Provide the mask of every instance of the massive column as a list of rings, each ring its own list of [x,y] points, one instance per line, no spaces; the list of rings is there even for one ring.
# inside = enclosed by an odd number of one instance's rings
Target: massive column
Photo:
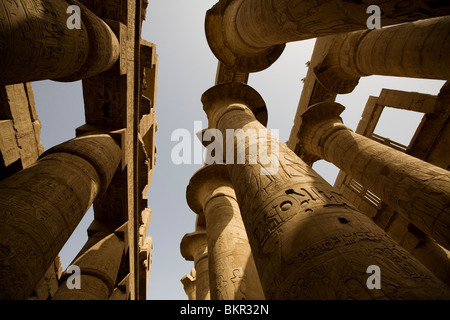
[[[249,138],[244,150],[250,150],[254,147],[271,150],[269,168],[267,159],[256,159],[254,154],[245,154],[245,164],[226,163],[233,184],[265,295],[267,299],[400,299],[415,298],[420,299],[448,297],[448,289],[413,257],[389,237],[367,217],[358,211],[323,179],[257,121],[251,110],[264,107],[264,102],[256,91],[243,83],[226,83],[212,87],[203,94],[202,101],[207,114],[210,128],[216,128],[224,133],[228,129],[241,130],[248,133]],[[366,286],[367,268],[372,265],[378,265],[382,273],[380,290],[371,290]],[[273,144],[278,145],[274,152]],[[234,142],[230,138],[227,143]]]
[[[1,281],[0,292],[0,299],[23,299],[27,298],[66,242],[96,197],[106,190],[121,159],[121,148],[109,134],[90,134],[73,139],[46,151],[35,164],[7,178],[0,183],[0,266],[0,277]]]
[[[208,267],[208,248],[206,236],[206,232],[204,229],[200,229],[185,235],[182,240],[180,246],[180,250],[183,257],[187,260],[194,261],[194,267],[196,271],[196,279],[195,283],[196,287],[196,300],[210,300],[209,274]]]
[[[272,64],[282,52],[285,43],[345,32],[367,29],[367,21],[371,13],[367,13],[369,5],[374,5],[373,1],[348,1],[340,0],[320,1],[296,0],[292,1],[252,0],[221,0],[207,12],[205,22],[206,35],[210,48],[219,60],[229,67],[233,67],[241,71],[252,72],[263,70]],[[414,1],[387,0],[378,4],[382,13],[380,23],[384,26],[450,14],[450,5],[446,3],[437,4],[426,0]]]
[[[316,46],[321,48],[320,57],[312,67],[320,83],[330,91],[341,94],[350,93],[356,87],[360,76],[379,75],[450,80],[450,42],[443,40],[450,37],[450,16],[442,17],[417,21],[387,28],[352,32],[329,36],[317,40]]]
[[[264,295],[251,251],[234,190],[228,175],[226,164],[211,164],[202,168],[194,174],[189,183],[186,193],[187,201],[191,209],[198,214],[204,214],[206,226],[208,247],[208,262],[211,296],[211,300],[264,300]]]
[[[80,271],[79,288],[68,288],[67,283],[70,272],[63,277],[61,284],[52,300],[107,300],[110,296],[116,286],[117,277],[124,252],[124,243],[123,232],[120,231],[117,233],[104,230],[93,233],[89,238],[86,244],[71,264],[71,266],[77,266]]]
[[[299,135],[304,153],[309,153],[331,162],[374,193],[395,210],[407,216],[411,222],[446,248],[450,249],[450,173],[446,170],[433,165],[365,137],[353,132],[341,122],[339,115],[345,108],[341,105],[333,102],[324,102],[312,106],[302,114],[302,123],[300,127]]]
[[[119,54],[119,44],[116,37],[108,25],[75,0],[15,0],[13,1],[1,1],[0,6],[0,85],[4,85],[32,81],[48,79],[64,81],[73,81],[95,75],[112,67],[118,58]],[[70,4],[80,6],[80,29],[76,28],[71,29],[71,15],[74,14],[72,10],[68,10]]]

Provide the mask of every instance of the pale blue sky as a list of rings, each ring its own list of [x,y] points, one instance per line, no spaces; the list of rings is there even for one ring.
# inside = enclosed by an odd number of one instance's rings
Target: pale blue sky
[[[204,18],[206,10],[215,4],[216,0],[150,0],[146,20],[144,24],[142,38],[156,44],[159,57],[158,91],[156,105],[158,131],[156,136],[157,150],[157,161],[148,196],[153,215],[148,232],[153,238],[153,258],[148,289],[148,299],[187,299],[180,280],[193,266],[193,262],[185,261],[180,254],[179,245],[183,235],[194,231],[195,215],[186,204],[185,191],[190,178],[202,165],[174,165],[170,159],[171,150],[177,143],[170,140],[171,134],[175,129],[184,128],[190,131],[194,143],[194,121],[202,121],[205,128],[208,124],[200,100],[202,93],[214,85],[217,61],[208,47],[204,33]],[[269,115],[268,128],[279,130],[281,140],[285,142],[289,136],[303,85],[301,81],[306,75],[307,69],[305,64],[310,58],[315,40],[308,40],[289,44],[280,59],[267,70],[250,75],[249,84],[257,90],[266,101]],[[33,82],[38,114],[43,125],[41,139],[46,149],[74,137],[75,129],[84,123],[84,115],[81,82],[67,84],[50,81]],[[351,94],[339,96],[337,101],[347,107],[341,117],[350,128],[355,129],[369,95],[378,96],[382,87],[410,91],[437,94],[444,81],[437,81],[372,76],[361,79],[360,84]],[[87,239],[86,230],[92,219],[92,214],[88,213],[61,253],[61,258],[65,269]],[[313,166],[323,177],[333,184],[337,171],[334,166],[321,161]],[[402,132],[408,124],[403,116],[396,119],[396,126],[384,128],[380,134],[388,138]]]

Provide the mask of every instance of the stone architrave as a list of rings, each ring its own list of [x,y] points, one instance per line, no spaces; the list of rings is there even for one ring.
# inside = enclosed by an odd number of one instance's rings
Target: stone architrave
[[[119,269],[124,251],[124,241],[117,234],[104,231],[99,231],[90,236],[85,246],[71,264],[71,266],[77,266],[80,270],[79,288],[73,288],[66,284],[71,281],[69,274],[62,278],[61,284],[52,300],[107,300],[116,287],[116,282]]]
[[[187,201],[191,209],[198,214],[204,214],[207,232],[208,252],[208,262],[211,296],[211,300],[265,300],[264,295],[251,251],[234,190],[228,175],[226,164],[210,164],[197,171],[190,180],[186,193]]]
[[[450,38],[450,16],[422,20],[381,29],[367,30],[339,34],[317,39],[316,46],[321,48],[320,57],[313,66],[315,74],[320,83],[328,90],[340,94],[351,93],[358,83],[360,76],[378,75],[436,79],[446,80],[450,78],[450,42],[443,40]]]
[[[244,72],[253,72],[260,71],[270,66],[282,53],[285,43],[358,30],[368,29],[368,21],[371,15],[368,11],[369,6],[374,5],[373,1],[347,1],[341,0],[319,1],[293,0],[294,1],[252,0],[221,0],[207,12],[205,20],[205,30],[208,43],[212,51],[219,60],[229,67]],[[446,3],[432,4],[427,0],[409,1],[407,5],[402,0],[388,0],[379,4],[381,25],[385,26],[450,14],[450,4]]]
[[[361,135],[355,133],[343,124],[339,116],[346,107],[334,102],[324,102],[312,106],[303,113],[299,134],[304,152],[315,155],[332,163],[370,190],[396,211],[406,216],[414,225],[434,239],[445,248],[450,249],[450,173],[446,170],[409,155]]]
[[[186,260],[194,262],[194,267],[196,271],[196,278],[195,282],[196,288],[196,300],[210,300],[211,298],[210,293],[208,263],[208,248],[206,236],[206,231],[201,229],[185,235],[180,244],[180,250],[182,255]]]
[[[251,136],[245,149],[250,149],[254,143],[261,148],[275,142],[279,148],[278,154],[274,155],[278,165],[278,170],[267,175],[264,165],[259,162],[252,164],[247,154],[245,164],[226,163],[233,184],[266,299],[406,299],[410,298],[423,299],[449,297],[448,288],[404,249],[395,242],[370,219],[356,209],[340,194],[257,121],[251,110],[263,107],[265,102],[253,88],[241,83],[225,83],[213,87],[205,92],[202,97],[203,106],[208,118],[210,128],[216,128],[223,132],[227,129],[264,130],[265,134]],[[381,289],[369,290],[367,269],[374,264],[382,270]]]
[[[0,299],[26,299],[54,260],[88,209],[100,193],[105,192],[121,160],[121,148],[109,134],[89,134],[71,140],[52,148],[45,152],[35,164],[1,181],[0,186],[0,262]]]
[[[92,13],[76,0],[65,1],[59,0],[15,0],[13,1],[2,1],[0,5],[0,55],[0,85],[4,85],[49,79],[63,81],[73,81],[92,76],[111,68],[119,57],[119,42],[109,26],[102,20]],[[69,5],[76,5],[81,8],[80,29],[71,29],[67,26],[70,15],[67,13]]]

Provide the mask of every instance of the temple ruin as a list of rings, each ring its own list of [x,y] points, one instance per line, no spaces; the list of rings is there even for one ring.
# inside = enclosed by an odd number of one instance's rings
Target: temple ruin
[[[174,200],[184,202],[196,219],[191,232],[181,237],[179,255],[193,264],[179,284],[190,300],[301,300],[450,299],[450,66],[450,4],[442,1],[410,1],[390,0],[380,3],[382,28],[369,26],[368,1],[319,1],[220,0],[204,14],[205,38],[218,63],[214,81],[198,98],[209,123],[198,135],[210,156],[189,181],[178,181],[186,186],[186,198]],[[146,300],[152,260],[152,238],[148,233],[152,212],[146,197],[156,165],[158,46],[141,38],[142,24],[147,15],[148,0],[9,0],[0,2],[0,300]],[[282,54],[287,42],[316,39],[294,119],[286,119],[287,126],[293,124],[288,142],[284,143],[267,128],[270,107],[262,95],[248,84],[249,77],[270,67]],[[65,82],[82,81],[85,124],[74,129],[74,138],[45,150],[40,138],[39,106],[35,101],[31,82],[42,80]],[[369,95],[357,129],[353,132],[339,117],[348,106],[336,102],[337,95],[353,93],[361,78],[373,75],[446,80],[438,95],[383,89],[378,97]],[[376,134],[374,130],[385,107],[415,111],[425,115],[408,146]],[[62,270],[59,253],[91,205],[95,218],[86,231],[89,238],[67,270]],[[311,167],[318,160],[326,160],[340,169],[335,185],[331,185]],[[374,266],[383,272],[378,284],[370,286],[368,270]],[[215,135],[215,139],[201,139],[206,133]]]

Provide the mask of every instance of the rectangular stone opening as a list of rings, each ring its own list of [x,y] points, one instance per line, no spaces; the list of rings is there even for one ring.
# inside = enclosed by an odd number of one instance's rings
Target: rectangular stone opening
[[[388,107],[384,107],[371,138],[379,142],[390,146],[396,149],[404,152],[409,149],[413,142],[413,139],[424,121],[425,113],[407,110]]]

